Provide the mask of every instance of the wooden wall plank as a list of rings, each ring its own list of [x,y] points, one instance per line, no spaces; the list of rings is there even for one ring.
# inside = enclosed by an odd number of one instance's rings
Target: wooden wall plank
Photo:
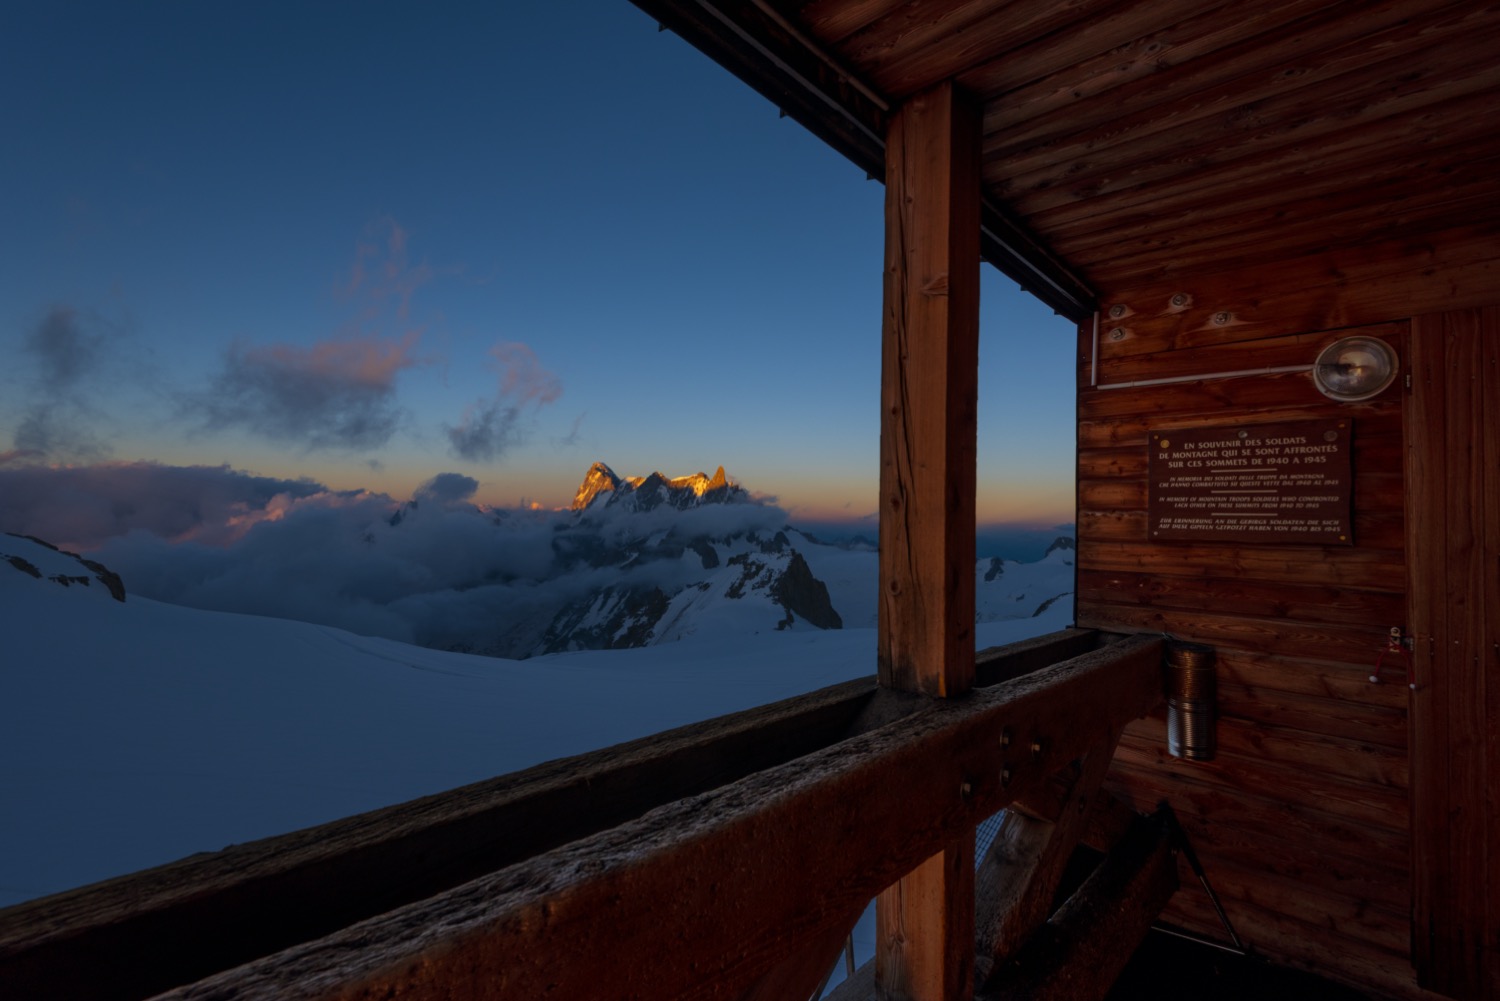
[[[1382,621],[1400,625],[1404,618],[1404,596],[1400,590],[1377,590],[1292,583],[1270,583],[1231,578],[1208,580],[1167,575],[1079,570],[1078,588],[1102,603],[1153,606],[1179,611],[1254,617],[1289,618],[1312,623],[1364,625]]]
[[[1276,800],[1340,816],[1372,836],[1404,830],[1407,796],[1404,786],[1363,782],[1332,774],[1315,760],[1301,764],[1270,762],[1249,754],[1223,750],[1210,762],[1194,762],[1173,758],[1167,753],[1165,720],[1130,728],[1122,738],[1116,758],[1160,774],[1181,775],[1208,780],[1240,794],[1273,789]]]
[[[1226,683],[1276,692],[1284,692],[1326,699],[1343,704],[1378,706],[1385,710],[1405,715],[1408,703],[1408,692],[1398,685],[1369,685],[1368,680],[1368,665],[1321,661],[1300,657],[1273,656],[1262,652],[1225,650],[1218,653],[1216,666],[1219,679]]]
[[[1409,962],[1402,950],[1390,950],[1354,937],[1331,938],[1327,933],[1327,924],[1303,922],[1250,900],[1232,899],[1223,902],[1237,933],[1264,953],[1274,955],[1280,963],[1309,971],[1314,975],[1388,997],[1413,1001],[1437,1001],[1435,996],[1418,989],[1412,982]],[[1223,943],[1229,940],[1205,893],[1184,881],[1184,888],[1171,900],[1162,919]]]
[[[1415,929],[1412,949],[1423,986],[1459,998],[1500,997],[1500,917],[1492,895],[1495,863],[1491,855],[1500,813],[1494,794],[1500,749],[1494,709],[1500,621],[1494,614],[1497,583],[1495,474],[1496,437],[1493,398],[1500,390],[1494,347],[1500,338],[1500,308],[1420,316],[1413,320],[1413,392],[1409,400],[1408,476],[1414,485],[1409,522],[1411,619],[1418,687],[1413,705],[1411,741],[1414,763],[1412,809]]]
[[[1484,528],[1479,563],[1495,571],[1483,577],[1484,595],[1479,617],[1487,629],[1477,652],[1479,679],[1483,687],[1481,732],[1483,736],[1482,757],[1485,778],[1487,886],[1484,891],[1487,906],[1482,974],[1488,999],[1500,998],[1500,847],[1494,833],[1500,826],[1500,308],[1491,307],[1481,311],[1480,354],[1476,376],[1480,384],[1482,444],[1479,524]]]
[[[1254,322],[1214,324],[1202,287],[1186,286],[1177,305],[1136,295],[1106,297],[1095,376],[1092,328],[1080,334],[1078,622],[1116,630],[1161,632],[1215,647],[1218,655],[1217,754],[1213,761],[1183,761],[1168,755],[1164,713],[1130,725],[1122,740],[1107,787],[1138,810],[1167,799],[1211,873],[1226,871],[1221,893],[1231,911],[1251,905],[1318,936],[1312,948],[1290,954],[1344,957],[1337,975],[1389,991],[1395,978],[1388,960],[1409,938],[1409,789],[1412,785],[1403,665],[1395,664],[1382,685],[1368,680],[1391,626],[1406,623],[1406,507],[1401,388],[1357,405],[1334,404],[1318,393],[1308,372],[1267,373],[1100,390],[1103,385],[1310,364],[1321,347],[1352,331],[1306,327],[1272,310]],[[1161,429],[1352,418],[1354,545],[1337,547],[1223,543],[1149,543],[1147,533],[1149,433]],[[1409,326],[1400,318],[1357,330],[1386,340],[1404,358]],[[1237,278],[1254,282],[1257,303],[1267,286],[1259,269]],[[1409,971],[1396,992],[1417,990]]]
[[[1217,263],[1210,273],[1178,273],[1167,267],[1129,279],[1095,271],[1106,310],[1117,302],[1129,308],[1134,336],[1158,337],[1160,346],[1200,344],[1294,331],[1326,330],[1392,321],[1421,313],[1489,305],[1500,282],[1500,261],[1495,254],[1500,225],[1481,216],[1479,222],[1445,232],[1330,249],[1258,267],[1253,285],[1249,289],[1242,268]],[[1187,295],[1193,304],[1184,310],[1170,305],[1174,296]],[[1214,323],[1220,312],[1229,315],[1228,323]],[[1107,290],[1130,289],[1127,296]],[[1419,272],[1423,280],[1410,279]]]
[[[1176,338],[1147,338],[1148,330],[1135,330],[1133,315],[1127,312],[1122,319],[1103,324],[1111,332],[1100,343],[1102,366],[1100,383],[1104,385],[1167,377],[1210,376],[1216,373],[1257,370],[1269,367],[1311,365],[1321,349],[1345,335],[1340,329],[1289,334],[1228,324],[1228,329],[1212,339],[1189,342]],[[1405,323],[1370,324],[1360,328],[1363,334],[1391,340],[1399,356],[1407,328]],[[1115,327],[1123,328],[1123,337],[1112,332]]]
[[[1262,419],[1267,411],[1213,402],[1208,403],[1210,410],[1176,412],[1147,403],[1144,410],[1140,409],[1140,400],[1150,400],[1153,396],[1143,389],[1117,391],[1124,394],[1138,393],[1136,411],[1132,413],[1125,408],[1113,408],[1100,416],[1082,420],[1079,427],[1080,443],[1084,450],[1143,446],[1148,439],[1148,429],[1182,426],[1223,427],[1250,423]],[[1399,438],[1401,434],[1401,415],[1386,404],[1351,404],[1349,414],[1355,423],[1359,437]],[[1295,400],[1283,399],[1272,411],[1278,421],[1313,420],[1327,418],[1327,400],[1303,399],[1299,390]],[[1099,413],[1102,394],[1091,394],[1090,413]],[[1256,383],[1263,377],[1247,380]]]
[[[1359,747],[1377,747],[1397,752],[1403,772],[1408,768],[1408,721],[1405,709],[1406,679],[1399,665],[1385,674],[1380,685],[1371,685],[1367,678],[1370,665],[1349,665],[1348,674],[1366,689],[1384,690],[1402,699],[1403,705],[1394,709],[1372,705],[1363,699],[1363,691],[1347,699],[1314,698],[1271,690],[1259,685],[1243,686],[1220,680],[1218,686],[1220,714],[1268,728],[1319,734],[1356,741]]]
[[[1270,581],[1293,579],[1312,585],[1343,585],[1378,588],[1402,577],[1405,567],[1400,551],[1351,549],[1340,552],[1331,547],[1311,547],[1299,550],[1288,547],[1185,544],[1174,546],[1169,550],[1158,544],[1097,541],[1080,548],[1077,564],[1080,570],[1158,572],[1206,578],[1238,576],[1246,579]]]
[[[1268,855],[1287,845],[1300,845],[1302,850],[1322,853],[1329,867],[1369,864],[1387,872],[1406,872],[1408,865],[1408,835],[1401,817],[1389,818],[1385,826],[1357,822],[1337,812],[1332,803],[1295,801],[1282,797],[1275,787],[1239,788],[1224,786],[1214,775],[1187,768],[1160,770],[1144,756],[1134,761],[1117,759],[1106,787],[1136,810],[1167,798],[1191,834],[1194,826],[1216,825],[1221,831],[1231,828],[1258,838]]]

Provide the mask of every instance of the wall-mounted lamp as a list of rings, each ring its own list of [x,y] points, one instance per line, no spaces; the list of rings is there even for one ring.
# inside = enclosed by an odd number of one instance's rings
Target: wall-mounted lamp
[[[1394,381],[1398,368],[1398,359],[1390,346],[1382,340],[1366,336],[1349,336],[1332,343],[1319,354],[1313,366],[1313,377],[1319,391],[1329,398],[1341,402],[1355,402],[1370,399],[1383,391]]]

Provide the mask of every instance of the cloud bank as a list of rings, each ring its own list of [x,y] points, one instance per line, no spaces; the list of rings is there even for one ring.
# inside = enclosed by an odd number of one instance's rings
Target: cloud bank
[[[33,535],[55,544],[85,550],[94,549],[115,538],[137,531],[168,542],[193,540],[222,545],[234,538],[243,519],[267,510],[277,497],[303,498],[327,492],[327,488],[310,480],[289,480],[257,476],[222,466],[173,466],[144,462],[53,468],[30,465],[0,466],[0,530]]]
[[[173,467],[143,462],[63,469],[35,467],[0,468],[0,531],[28,534],[94,555],[122,576],[130,594],[196,607],[298,619],[435,647],[505,655],[531,650],[558,610],[582,595],[621,581],[622,565],[629,564],[632,583],[680,587],[702,567],[690,548],[682,558],[635,559],[643,547],[687,547],[694,538],[720,538],[751,531],[771,536],[786,523],[784,510],[751,503],[711,505],[679,512],[665,506],[638,515],[622,509],[595,508],[582,519],[569,511],[496,510],[473,505],[476,479],[456,472],[441,473],[421,485],[407,501],[365,491],[333,491],[317,482],[260,477],[225,467]]]

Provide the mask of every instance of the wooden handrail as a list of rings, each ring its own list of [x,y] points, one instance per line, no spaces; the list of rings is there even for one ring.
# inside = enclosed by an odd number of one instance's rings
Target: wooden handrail
[[[146,997],[322,936],[639,817],[656,807],[726,785],[919,711],[924,700],[876,690],[873,679],[861,679],[775,703],[305,830],[237,846],[0,910],[0,996],[64,996],[77,999],[125,999]],[[982,652],[978,658],[981,682],[994,684],[1093,649],[1106,639],[1092,630],[1068,630]]]

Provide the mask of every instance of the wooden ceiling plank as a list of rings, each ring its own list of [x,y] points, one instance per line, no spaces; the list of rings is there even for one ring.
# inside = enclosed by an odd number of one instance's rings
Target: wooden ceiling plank
[[[1024,210],[1029,198],[1055,202],[1131,186],[1156,177],[1223,163],[1277,145],[1308,140],[1493,88],[1497,77],[1489,44],[1459,44],[1497,17],[1470,13],[1431,27],[1424,37],[1430,42],[1419,51],[1395,51],[1389,46],[1359,43],[1322,55],[1304,73],[1288,69],[1259,77],[1260,86],[1247,91],[1244,78],[1111,123],[1103,131],[1008,157],[987,146],[985,179]]]
[[[1182,186],[1188,189],[1183,198],[1173,199],[1170,185],[1158,185],[1136,193],[1142,204],[1135,208],[1123,193],[1100,198],[1091,206],[1096,216],[1060,227],[1052,216],[1043,216],[1038,222],[1061,252],[1089,257],[1096,268],[1102,251],[1116,245],[1122,259],[1137,248],[1133,243],[1173,232],[1178,240],[1192,239],[1191,229],[1229,236],[1254,225],[1289,226],[1299,211],[1334,213],[1347,208],[1336,188],[1341,174],[1349,179],[1350,190],[1364,190],[1380,201],[1371,208],[1409,198],[1417,204],[1440,205],[1465,197],[1470,190],[1485,190],[1486,180],[1461,163],[1451,166],[1417,157],[1406,164],[1408,173],[1387,178],[1384,187],[1379,176],[1386,163],[1402,163],[1396,156],[1381,162],[1379,143],[1366,148],[1351,150],[1310,166],[1318,172],[1316,179],[1305,175],[1300,151],[1286,150],[1286,165],[1268,161],[1262,171],[1231,173],[1216,182]],[[1468,116],[1461,105],[1447,109],[1442,117],[1451,119],[1459,139],[1486,127],[1483,120]],[[1493,163],[1498,153],[1477,141],[1473,149],[1477,167]],[[1338,232],[1325,221],[1320,227],[1331,239]],[[1185,203],[1193,207],[1174,214]],[[1449,135],[1439,127],[1433,135]],[[1484,104],[1482,99],[1464,104]]]
[[[798,23],[813,36],[826,43],[838,43],[906,4],[909,0],[813,0],[802,5],[796,16]]]
[[[1134,141],[1242,107],[1278,92],[1299,90],[1321,80],[1386,60],[1412,33],[1411,19],[1441,11],[1447,0],[1385,0],[1351,17],[1350,3],[1269,30],[1227,51],[1222,58],[1193,60],[1116,89],[1071,109],[1068,115],[1047,115],[1024,122],[1005,119],[1005,102],[993,102],[985,111],[985,159],[1016,164],[1011,173],[1025,173],[1051,162],[1069,162],[1109,142]],[[1288,74],[1288,66],[1310,66],[1305,72]]]
[[[1206,4],[1192,0],[1130,0],[1086,23],[1071,24],[1023,48],[989,59],[959,75],[958,82],[990,102],[985,128],[995,133],[1049,115],[1066,113],[1078,103],[1145,76],[1155,75],[1181,63],[1233,47],[1248,38],[1338,0],[1278,0],[1247,10],[1240,3]]]
[[[1145,219],[1117,228],[1102,226],[1053,239],[1065,254],[1089,267],[1110,260],[1145,271],[1154,263],[1146,259],[1195,247],[1198,258],[1182,263],[1203,265],[1216,258],[1240,252],[1234,246],[1258,238],[1269,248],[1311,240],[1312,247],[1368,241],[1371,233],[1398,225],[1405,234],[1447,228],[1441,221],[1462,204],[1481,204],[1493,195],[1493,179],[1478,172],[1495,169],[1500,153],[1477,159],[1474,163],[1450,171],[1422,170],[1365,183],[1355,176],[1347,190],[1329,190],[1336,176],[1308,187],[1306,194],[1296,178],[1277,177],[1246,192],[1247,208],[1239,211],[1233,201],[1234,189],[1215,189],[1222,208],[1199,199],[1193,210],[1167,215],[1160,221]],[[1413,185],[1413,177],[1430,178],[1428,187]],[[1471,220],[1461,218],[1447,225],[1463,225]]]
[[[1104,228],[1113,222],[1110,209],[1150,200],[1154,193],[1166,198],[1173,183],[1205,196],[1216,189],[1231,203],[1247,192],[1251,198],[1263,195],[1274,186],[1279,188],[1288,202],[1298,196],[1298,171],[1310,154],[1294,137],[1286,137],[1273,146],[1268,144],[1261,158],[1243,157],[1233,167],[1221,163],[1208,180],[1193,186],[1190,175],[1167,174],[1148,178],[1137,176],[1134,188],[1122,180],[1116,189],[1098,197],[1093,208]],[[1389,155],[1393,149],[1414,146],[1415,139],[1392,143],[1391,136],[1429,135],[1447,140],[1456,135],[1471,135],[1485,128],[1484,109],[1494,103],[1490,95],[1478,95],[1432,108],[1416,108],[1374,127],[1352,126],[1335,135],[1321,137],[1328,160],[1339,161],[1348,168],[1362,162],[1372,162]],[[1485,156],[1495,145],[1489,135],[1476,136],[1476,155]],[[1023,213],[1037,208],[1040,197],[1021,202],[1017,209]],[[1413,189],[1430,181],[1430,173],[1411,178]],[[1066,237],[1055,241],[1060,253],[1068,254],[1071,248]],[[1485,73],[1500,81],[1500,68],[1489,68]],[[1050,203],[1057,203],[1060,193],[1044,193]],[[1303,136],[1310,143],[1315,137]]]
[[[993,0],[925,0],[920,3],[905,3],[894,7],[877,19],[844,39],[839,46],[840,54],[873,80],[878,70],[902,52],[927,45],[965,28],[994,12]],[[1033,4],[1037,0],[1022,0]]]
[[[1126,255],[1096,263],[1092,271],[1115,287],[1171,285],[1179,289],[1202,285],[1218,286],[1218,275],[1241,269],[1248,258],[1261,262],[1321,262],[1368,246],[1405,247],[1425,257],[1434,253],[1433,243],[1469,225],[1472,219],[1488,217],[1494,199],[1480,191],[1474,197],[1407,219],[1406,224],[1387,232],[1372,223],[1363,240],[1347,238],[1336,244],[1329,238],[1307,240],[1308,246],[1300,251],[1298,239],[1269,237],[1257,244],[1252,233],[1235,233],[1218,244],[1212,242],[1193,248],[1192,252]],[[1356,277],[1337,271],[1321,272],[1317,281],[1289,277],[1277,290],[1289,292],[1310,288],[1354,285],[1364,281],[1396,280],[1404,278],[1398,269],[1360,268]],[[1447,248],[1457,263],[1486,260],[1483,246],[1459,245]],[[1377,323],[1404,315],[1398,311],[1367,318]],[[1204,330],[1210,338],[1216,335],[1208,330],[1208,317],[1203,318]],[[1135,345],[1109,345],[1129,350]]]
[[[1206,180],[1198,185],[1189,181],[1139,192],[1131,200],[1118,196],[1071,204],[1031,216],[1034,225],[1046,230],[1053,240],[1071,252],[1139,240],[1208,225],[1233,227],[1278,224],[1295,215],[1296,205],[1318,201],[1322,211],[1336,211],[1362,201],[1377,204],[1493,184],[1495,161],[1500,157],[1500,138],[1485,121],[1459,118],[1457,135],[1436,129],[1404,142],[1387,157],[1373,156],[1366,146],[1320,155],[1297,146],[1284,149],[1277,160],[1266,163],[1267,182],[1247,190],[1242,178]],[[1411,178],[1423,177],[1422,190],[1413,193]]]
[[[935,24],[930,34],[938,37],[902,39],[903,44],[868,69],[875,84],[890,93],[898,95],[919,90],[935,81],[956,78],[972,68],[1012,52],[1021,51],[1054,32],[1078,25],[1090,25],[1121,0],[1075,0],[1063,5],[1051,0],[1014,0],[1003,7],[1001,13],[972,18],[970,23]]]

